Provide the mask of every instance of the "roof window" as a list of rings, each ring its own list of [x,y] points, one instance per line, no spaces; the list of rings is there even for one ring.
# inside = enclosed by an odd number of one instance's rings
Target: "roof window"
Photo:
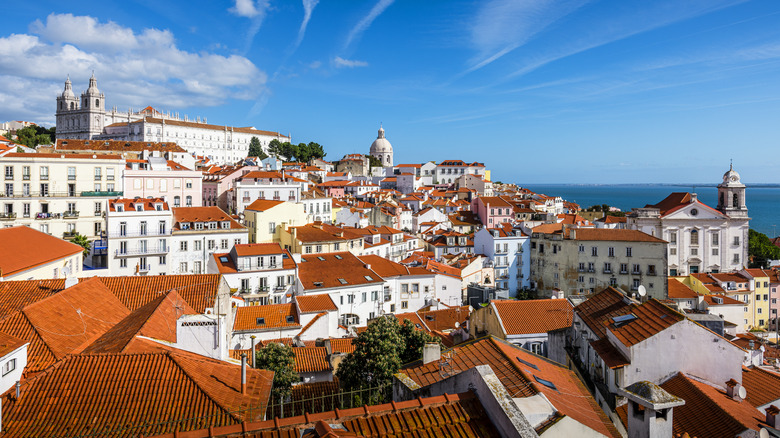
[[[526,361],[518,357],[517,356],[517,360],[523,364],[532,368],[536,370],[538,370],[538,368],[536,365]]]
[[[289,323],[294,323],[294,317],[290,315],[289,315],[287,316],[286,317],[286,322]]]
[[[626,314],[628,315],[623,315],[612,318],[612,320],[616,328],[627,324],[637,319],[637,316],[633,314]]]
[[[228,257],[224,256],[220,256],[219,259],[221,263],[227,263],[228,261]]]
[[[550,381],[543,379],[540,378],[534,375],[534,379],[539,383],[552,389],[557,391],[557,389],[555,385]]]
[[[265,325],[265,318],[263,317],[260,317],[256,318],[256,325],[260,326],[261,325]]]
[[[341,278],[338,278],[338,281],[342,284],[348,284],[348,283],[345,279]]]
[[[325,261],[325,259],[323,257],[319,256],[316,258],[321,261]]]
[[[373,278],[371,276],[365,275],[364,278],[368,281],[373,281]]]
[[[335,258],[338,260],[342,260],[343,258],[343,257],[339,255],[335,255]]]
[[[323,283],[321,282],[313,282],[314,286],[317,287],[322,287],[323,285]]]

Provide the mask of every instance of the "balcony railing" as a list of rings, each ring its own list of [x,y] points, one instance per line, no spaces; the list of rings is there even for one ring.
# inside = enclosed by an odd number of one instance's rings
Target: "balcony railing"
[[[67,239],[75,237],[78,233],[74,230],[72,231],[67,231],[63,233],[63,239]]]
[[[79,216],[79,211],[67,211],[62,213],[62,217],[65,219],[77,219]]]
[[[15,212],[2,212],[4,213],[0,213],[0,220],[11,220],[16,219],[17,215]]]
[[[118,257],[139,256],[148,255],[152,255],[167,254],[169,251],[169,247],[149,247],[145,249],[141,249],[127,250],[123,252],[120,250],[115,250],[115,255]]]
[[[37,213],[35,218],[38,220],[58,219],[62,216],[61,215],[60,213]]]
[[[166,230],[163,232],[155,231],[151,231],[147,230],[147,232],[143,233],[139,231],[126,232],[122,233],[121,231],[113,231],[109,233],[109,238],[137,237],[160,237],[171,236],[170,230]]]
[[[82,191],[80,196],[91,197],[119,197],[123,196],[123,191]]]

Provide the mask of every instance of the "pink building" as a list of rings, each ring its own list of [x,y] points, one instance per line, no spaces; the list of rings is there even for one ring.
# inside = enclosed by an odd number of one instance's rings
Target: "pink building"
[[[513,217],[513,205],[507,201],[500,197],[480,197],[472,199],[472,211],[476,213],[482,223],[485,227],[492,228],[504,222],[511,222]]]
[[[773,270],[765,270],[769,274],[770,284],[770,300],[769,304],[770,320],[770,328],[776,329],[774,325],[778,316],[778,309],[780,309],[778,302],[780,298],[780,272]]]
[[[203,172],[202,197],[204,206],[217,206],[227,212],[229,203],[228,199],[229,192],[234,186],[235,181],[250,172],[259,170],[258,166],[214,166]]]
[[[161,157],[150,157],[145,160],[138,160],[128,159],[124,177],[125,182],[124,197],[130,199],[137,198],[161,197],[173,207],[193,206],[198,207],[202,205],[202,175],[200,171],[192,170],[174,162]]]

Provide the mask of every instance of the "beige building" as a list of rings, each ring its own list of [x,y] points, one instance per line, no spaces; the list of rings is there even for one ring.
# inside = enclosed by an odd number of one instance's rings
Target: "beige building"
[[[118,155],[21,153],[10,153],[0,158],[0,165],[4,173],[4,184],[0,198],[0,226],[25,225],[60,238],[71,238],[77,233],[93,239],[101,234],[108,199],[123,196],[123,175],[126,160]]]
[[[667,262],[666,241],[635,230],[580,228],[563,227],[560,231],[549,233],[533,232],[531,242],[530,276],[539,294],[543,296],[551,296],[555,291],[562,292],[566,296],[581,294],[591,294],[608,286],[619,287],[626,291],[637,292],[643,285],[648,296],[660,299],[667,298],[667,285],[666,268]]]
[[[249,231],[249,243],[260,243],[281,242],[281,233],[290,226],[302,226],[307,224],[307,214],[302,203],[274,200],[258,199],[244,209],[244,221]]]
[[[25,225],[0,229],[0,281],[9,280],[39,280],[81,276],[83,268],[83,247],[35,230]]]
[[[288,227],[280,231],[280,242],[283,248],[295,254],[315,254],[348,251],[355,255],[361,255],[363,251],[363,236],[335,226],[315,222],[307,225]]]

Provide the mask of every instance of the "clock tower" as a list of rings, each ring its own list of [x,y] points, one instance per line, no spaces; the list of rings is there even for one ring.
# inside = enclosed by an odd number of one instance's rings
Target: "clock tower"
[[[748,212],[745,201],[745,185],[741,183],[739,174],[733,170],[733,166],[730,165],[730,169],[724,174],[722,183],[718,185],[718,204],[717,209],[728,216],[734,218],[748,218]]]

